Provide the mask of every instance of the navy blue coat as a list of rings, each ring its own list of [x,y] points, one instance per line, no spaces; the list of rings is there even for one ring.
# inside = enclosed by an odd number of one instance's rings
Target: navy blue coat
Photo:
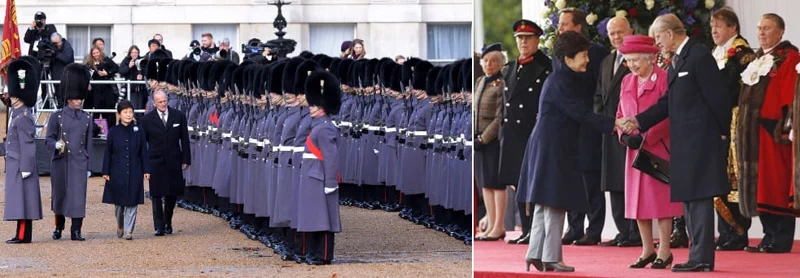
[[[602,116],[593,113],[592,104],[584,101],[585,92],[581,84],[575,80],[581,78],[581,74],[574,72],[562,63],[545,81],[539,106],[539,119],[528,141],[521,169],[517,199],[521,201],[550,206],[577,212],[589,212],[589,204],[586,189],[582,182],[578,160],[579,130],[581,125],[590,126],[599,132],[612,133],[614,126],[614,118]]]
[[[110,128],[103,165],[103,175],[110,175],[110,180],[106,182],[102,199],[102,203],[124,206],[134,206],[144,203],[144,174],[150,172],[145,133],[138,125],[132,124],[126,126],[119,124]]]

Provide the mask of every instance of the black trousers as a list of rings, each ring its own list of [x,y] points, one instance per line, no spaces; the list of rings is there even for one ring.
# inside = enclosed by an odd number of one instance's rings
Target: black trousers
[[[24,220],[17,220],[17,225],[16,232],[14,237],[20,240],[21,241],[28,243],[32,241],[32,220],[28,219]]]
[[[166,225],[172,225],[172,218],[174,210],[176,203],[176,196],[153,196],[152,200],[153,204],[153,212],[154,228],[157,230],[164,230]]]
[[[591,210],[589,214],[589,225],[585,232],[587,236],[596,240],[600,240],[605,221],[605,196],[601,189],[601,178],[600,171],[590,170],[592,171],[583,171],[581,174],[584,184],[587,190]],[[583,213],[569,212],[567,215],[569,227],[567,235],[579,238],[584,235],[584,220],[587,214]]]
[[[612,216],[616,227],[619,232],[615,238],[618,241],[622,241],[626,240],[640,242],[641,238],[636,220],[628,219],[625,218],[625,199],[624,192],[610,192],[610,200]]]
[[[83,218],[71,218],[71,224],[70,231],[75,232],[80,232],[82,228]],[[56,229],[59,230],[64,230],[65,226],[65,220],[66,220],[65,216],[61,215],[56,215],[55,217],[56,225]]]
[[[765,235],[761,245],[772,245],[777,251],[787,251],[792,249],[793,245],[796,219],[790,216],[777,215],[768,213],[760,213],[759,217],[763,227],[763,231]]]
[[[742,216],[739,208],[739,204],[737,203],[728,202],[724,196],[721,198],[728,209],[736,222],[745,230],[743,235],[738,235],[736,229],[723,219],[721,215],[717,211],[718,219],[718,223],[717,227],[719,234],[718,240],[720,244],[727,242],[737,241],[741,241],[746,244],[748,241],[748,231],[752,223],[752,218]]]
[[[294,244],[293,242],[294,254],[297,255],[304,256],[306,251],[306,233],[304,232],[299,232],[295,229],[291,229],[293,234]]]
[[[529,235],[531,230],[532,221],[534,204],[522,202],[517,202],[518,210],[520,217],[522,229],[522,235]],[[526,205],[530,205],[530,214],[526,209]]]
[[[333,262],[334,250],[334,232],[306,232],[307,244],[306,255],[307,261],[322,261],[328,263]]]
[[[691,201],[683,203],[684,212],[688,234],[691,243],[689,253],[689,262],[700,263],[706,263],[714,265],[715,259],[714,232],[714,215],[713,198]]]

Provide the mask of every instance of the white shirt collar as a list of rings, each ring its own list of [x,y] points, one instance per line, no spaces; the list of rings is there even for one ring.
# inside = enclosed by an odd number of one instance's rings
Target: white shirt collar
[[[677,49],[676,54],[677,55],[679,55],[684,47],[687,43],[689,39],[688,35],[679,46]]]
[[[769,53],[776,47],[777,47],[778,44],[780,44],[780,42],[778,43],[772,47],[767,49],[763,49],[763,53]]]
[[[157,113],[158,111],[159,116],[168,116],[169,114],[169,109],[167,109],[163,112],[159,111],[156,109]]]

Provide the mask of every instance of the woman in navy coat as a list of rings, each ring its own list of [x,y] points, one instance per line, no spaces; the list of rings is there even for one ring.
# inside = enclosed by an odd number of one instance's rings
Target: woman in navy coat
[[[578,165],[579,126],[587,125],[600,132],[611,133],[616,125],[614,119],[594,114],[591,103],[584,102],[581,97],[594,88],[586,87],[575,81],[583,78],[589,61],[588,54],[589,42],[583,35],[573,32],[567,32],[560,35],[555,44],[554,50],[560,66],[547,78],[543,87],[539,108],[538,122],[529,139],[521,170],[518,194],[524,194],[525,201],[535,204],[530,244],[526,258],[526,266],[534,265],[538,270],[574,271],[574,268],[564,265],[561,250],[561,240],[566,211],[589,212],[589,204],[586,189],[582,182]]]
[[[120,119],[120,123],[110,129],[103,164],[103,176],[106,181],[102,201],[103,203],[115,205],[115,215],[118,223],[117,238],[123,237],[123,230],[127,240],[131,240],[137,213],[137,206],[144,203],[144,180],[149,179],[150,169],[147,157],[147,145],[144,130],[133,122],[133,106],[130,101],[124,100],[119,103],[117,109]]]

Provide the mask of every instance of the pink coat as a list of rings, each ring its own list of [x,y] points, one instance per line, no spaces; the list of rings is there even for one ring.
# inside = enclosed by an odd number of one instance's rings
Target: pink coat
[[[649,219],[664,218],[682,215],[682,204],[670,202],[670,189],[668,185],[636,169],[631,166],[638,151],[628,148],[626,159],[625,184],[625,217],[631,219]],[[625,76],[622,82],[620,100],[617,113],[617,118],[635,116],[657,103],[658,99],[667,93],[667,72],[655,66],[651,77],[641,85],[638,84],[638,77],[631,73]],[[669,131],[669,120],[667,119],[648,130],[647,135],[643,144],[643,148],[657,156],[669,160],[669,153],[668,146],[670,146]]]

